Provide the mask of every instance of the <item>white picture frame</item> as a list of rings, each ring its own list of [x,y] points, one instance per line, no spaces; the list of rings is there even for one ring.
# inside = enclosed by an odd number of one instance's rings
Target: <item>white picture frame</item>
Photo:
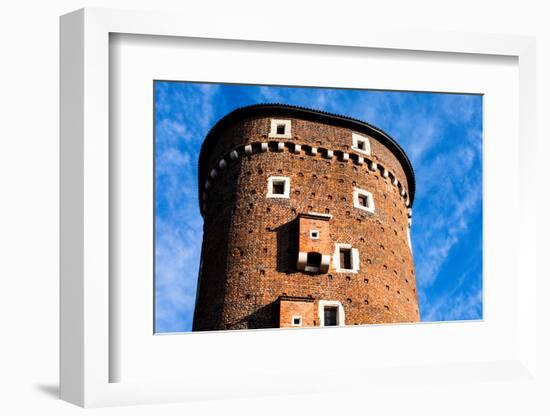
[[[205,27],[186,16],[176,14],[98,9],[83,9],[61,17],[61,216],[60,394],[62,399],[86,407],[182,401],[196,399],[319,392],[363,386],[374,391],[382,379],[387,383],[399,378],[401,384],[415,383],[421,391],[435,381],[445,383],[458,381],[476,383],[489,380],[521,382],[536,379],[536,250],[535,183],[531,174],[535,153],[535,43],[533,38],[503,35],[382,31],[366,28],[335,33],[318,29],[302,33],[298,27],[282,30],[274,24],[242,29],[246,36],[235,34],[230,24]],[[332,54],[344,50],[404,51],[430,53],[434,61],[463,55],[474,61],[481,56],[503,56],[517,59],[519,93],[518,134],[513,133],[517,162],[508,173],[518,199],[506,208],[519,218],[509,250],[516,266],[508,275],[518,283],[509,317],[513,323],[506,339],[512,343],[491,356],[473,351],[462,360],[452,361],[442,352],[429,362],[422,360],[404,361],[394,360],[379,367],[358,360],[354,368],[346,361],[335,362],[333,367],[313,372],[288,373],[269,368],[258,352],[268,340],[274,349],[291,338],[294,346],[325,342],[331,345],[338,341],[347,346],[361,345],[373,331],[388,339],[408,337],[412,344],[435,345],[450,334],[456,337],[489,336],[488,327],[500,336],[505,332],[499,317],[488,315],[483,322],[409,325],[343,328],[291,331],[252,331],[245,333],[216,333],[169,336],[149,335],[157,346],[170,349],[172,343],[189,344],[200,338],[203,347],[209,343],[218,345],[222,335],[231,352],[246,344],[253,364],[238,367],[240,376],[236,377],[230,362],[225,370],[195,367],[188,375],[160,378],[148,373],[140,381],[117,373],[121,349],[112,347],[128,328],[115,318],[122,307],[114,301],[121,287],[109,277],[117,268],[117,253],[109,250],[112,240],[121,236],[111,230],[120,219],[112,215],[111,206],[120,196],[111,184],[117,168],[109,138],[114,131],[110,119],[110,37],[114,34],[161,36],[167,43],[179,38],[223,40],[230,42],[272,42],[283,51],[294,46],[316,48],[325,45]],[[496,284],[486,289],[484,307],[489,311],[503,294]],[[335,382],[328,386],[318,381],[329,375]],[[496,155],[488,148],[486,156],[493,164]],[[389,353],[396,352],[395,345],[382,345]],[[359,356],[354,349],[342,355]]]

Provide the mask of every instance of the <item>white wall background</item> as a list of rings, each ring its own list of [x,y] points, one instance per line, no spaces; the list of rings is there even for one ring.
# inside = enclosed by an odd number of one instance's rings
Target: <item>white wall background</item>
[[[254,21],[260,26],[265,19],[279,19],[286,25],[320,25],[330,21],[329,30],[338,30],[338,25],[366,26],[375,21],[395,26],[441,30],[537,35],[539,166],[546,168],[550,134],[546,119],[550,113],[550,27],[544,1],[493,1],[465,0],[454,2],[419,0],[355,2],[350,0],[305,2],[281,0],[274,2],[217,1],[204,0],[190,4],[170,0],[51,1],[22,0],[3,3],[0,15],[0,82],[1,146],[0,153],[0,278],[3,284],[0,294],[1,337],[0,348],[0,413],[7,415],[30,414],[77,414],[83,410],[58,400],[58,255],[58,16],[83,6],[167,10],[176,10],[194,14],[207,25],[215,25],[218,19],[234,20],[236,34],[241,32],[239,21]],[[407,397],[397,399],[388,385],[387,394],[374,397],[367,392],[360,396],[340,392],[329,396],[283,397],[92,410],[98,414],[219,414],[273,414],[306,412],[310,414],[401,414],[406,412],[416,414],[550,414],[550,405],[546,400],[550,384],[533,389],[531,384],[487,383],[483,385],[433,385],[433,392],[422,407],[411,409]],[[539,302],[540,365],[548,383],[549,367],[549,305]],[[549,174],[540,170],[540,216],[547,211]],[[548,235],[549,221],[539,218],[539,266],[542,267],[543,250],[547,253],[550,247],[542,236]],[[544,280],[538,288],[540,296],[549,293],[550,285]],[[417,394],[411,389],[410,398]]]

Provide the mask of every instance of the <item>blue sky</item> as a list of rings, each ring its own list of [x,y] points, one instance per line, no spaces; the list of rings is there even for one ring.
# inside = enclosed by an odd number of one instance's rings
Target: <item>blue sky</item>
[[[202,237],[202,218],[199,212],[197,197],[197,169],[200,146],[208,131],[221,117],[238,107],[259,103],[281,103],[308,107],[353,117],[373,124],[391,135],[405,150],[412,162],[417,182],[411,233],[422,321],[482,319],[482,97],[477,95],[330,89],[167,82],[154,83],[155,115],[155,318],[156,332],[183,332],[191,329]]]

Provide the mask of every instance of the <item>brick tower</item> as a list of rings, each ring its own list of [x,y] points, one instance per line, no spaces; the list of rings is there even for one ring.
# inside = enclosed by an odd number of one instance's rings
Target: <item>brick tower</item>
[[[201,212],[204,218],[204,231],[193,331],[230,329],[346,325],[419,321],[419,315],[410,231],[415,184],[414,173],[410,162],[403,150],[391,137],[376,127],[355,119],[305,108],[275,104],[262,104],[237,109],[224,117],[210,131],[202,146],[199,162],[199,193]]]

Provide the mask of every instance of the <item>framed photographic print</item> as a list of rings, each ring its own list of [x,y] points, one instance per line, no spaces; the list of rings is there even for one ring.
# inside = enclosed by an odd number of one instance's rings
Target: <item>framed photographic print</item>
[[[274,394],[294,394],[368,388],[378,392],[389,384],[404,391],[414,383],[421,391],[433,383],[529,380],[533,379],[536,305],[532,302],[535,286],[533,218],[529,216],[533,183],[529,179],[534,107],[534,41],[529,38],[483,35],[368,32],[342,32],[327,39],[321,31],[302,34],[297,27],[283,33],[270,26],[239,37],[223,26],[210,29],[169,14],[86,9],[61,17],[61,210],[61,398],[85,407]]]

